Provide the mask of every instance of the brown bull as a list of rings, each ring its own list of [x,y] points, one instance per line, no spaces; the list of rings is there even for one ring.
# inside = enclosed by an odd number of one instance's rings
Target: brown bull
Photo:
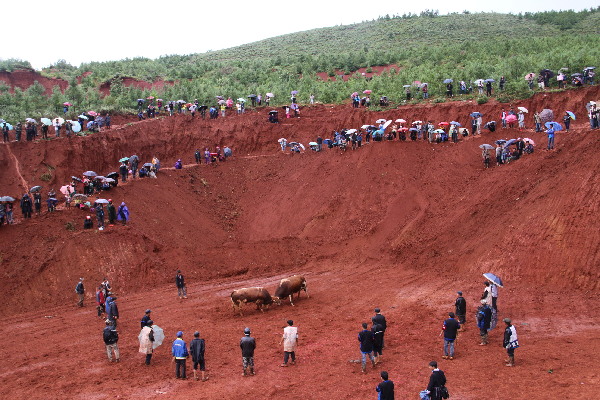
[[[274,294],[274,300],[279,306],[281,303],[281,301],[287,297],[289,297],[290,303],[293,307],[293,294],[298,292],[298,299],[300,295],[300,291],[304,290],[308,298],[306,281],[304,277],[299,275],[295,275],[289,278],[282,279]]]
[[[263,307],[270,305],[273,301],[272,297],[267,290],[261,287],[252,287],[250,288],[245,288],[234,290],[231,294],[231,299],[233,307],[234,312],[236,311],[236,307],[239,312],[240,316],[242,316],[242,304],[247,303],[255,303],[257,308],[264,312]]]

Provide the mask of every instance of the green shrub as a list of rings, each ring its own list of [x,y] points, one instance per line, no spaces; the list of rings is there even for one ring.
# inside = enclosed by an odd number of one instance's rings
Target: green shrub
[[[489,99],[488,98],[487,96],[479,96],[477,99],[477,104],[483,104],[487,103]]]

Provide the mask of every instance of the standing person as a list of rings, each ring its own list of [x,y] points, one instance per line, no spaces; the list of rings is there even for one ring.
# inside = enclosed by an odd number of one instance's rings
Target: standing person
[[[455,342],[457,338],[458,331],[460,328],[460,323],[455,318],[455,314],[451,312],[448,314],[449,318],[445,320],[443,324],[442,331],[440,335],[444,334],[444,355],[441,357],[444,359],[454,360],[454,356]]]
[[[496,311],[497,313],[498,309],[497,306],[498,290],[498,286],[494,283],[490,283],[490,291],[492,298],[492,309]],[[520,142],[517,142],[522,144],[521,148],[519,150],[520,154],[522,154],[522,150],[524,147],[524,143],[521,139]]]
[[[480,299],[483,300],[485,300],[488,305],[491,304],[492,304],[492,292],[489,281],[485,281],[484,284],[485,286],[484,290]]]
[[[21,122],[18,122],[15,127],[15,133],[16,137],[15,138],[17,142],[21,141],[22,129],[23,129],[22,124]]]
[[[323,138],[320,136],[319,135],[316,139],[317,147],[317,151],[321,151],[322,149]]]
[[[105,123],[106,129],[110,130],[111,128],[111,118],[110,114],[106,114],[105,121]]]
[[[548,141],[547,150],[553,150],[554,148],[554,134],[555,132],[553,128],[552,127],[547,129],[546,133],[548,137]]]
[[[374,336],[372,331],[367,329],[367,323],[362,323],[363,330],[359,332],[358,336],[358,340],[360,344],[360,350],[362,358],[361,361],[361,368],[363,373],[366,373],[366,360],[367,354],[371,361],[373,367],[375,367],[375,360],[373,356],[373,352]]]
[[[535,131],[537,132],[541,132],[542,131],[542,127],[540,114],[536,111],[534,114]]]
[[[564,121],[566,131],[569,132],[570,127],[571,117],[569,114],[570,113],[565,112],[565,114],[563,117],[563,123]]]
[[[489,168],[490,162],[490,156],[489,151],[488,149],[484,149],[482,152],[482,154],[484,166],[485,169]]]
[[[98,317],[102,319],[102,315],[105,308],[105,294],[104,289],[102,285],[100,285],[97,290],[96,293],[97,313]]]
[[[453,96],[453,86],[451,82],[449,82],[446,86],[446,93],[448,98],[454,97]]]
[[[54,123],[55,133],[55,137],[58,138],[60,137],[60,133],[61,125],[60,125],[57,120],[55,124]]]
[[[104,219],[105,215],[104,210],[102,204],[98,204],[96,207],[96,211],[98,230],[102,231],[103,229],[104,231]]]
[[[119,313],[117,303],[116,304],[117,297],[115,296],[114,298],[113,296],[109,306],[108,314],[108,318],[114,326],[116,329],[117,325],[117,321],[119,318]]]
[[[525,116],[523,111],[519,111],[517,117],[518,115],[518,120],[519,130],[521,130],[525,129]]]
[[[187,294],[186,287],[184,279],[184,276],[182,275],[180,270],[178,270],[175,278],[175,282],[177,287],[178,293],[178,297],[181,299],[187,299]]]
[[[4,123],[2,127],[3,137],[4,142],[9,142],[9,129],[7,123]]]
[[[250,328],[246,327],[244,330],[244,334],[245,336],[241,338],[240,342],[240,346],[242,353],[242,361],[243,371],[242,376],[247,376],[247,371],[248,367],[251,375],[255,375],[254,366],[254,352],[256,347],[256,343],[255,338],[250,336],[251,333]]]
[[[480,114],[477,118],[477,134],[481,135],[481,129],[483,124],[482,123],[482,117]]]
[[[309,102],[311,105],[314,104],[315,100],[315,98],[314,94],[310,94],[309,101]]]
[[[506,366],[513,367],[514,365],[514,353],[515,349],[519,347],[518,339],[516,329],[509,318],[503,318],[506,325],[503,342],[503,347],[507,349],[508,358],[506,361]]]
[[[503,91],[505,86],[506,80],[504,76],[501,76],[499,83],[499,90],[502,91]]]
[[[430,400],[442,400],[442,392],[445,391],[446,378],[444,372],[439,369],[436,361],[432,361],[429,363],[429,367],[432,371],[427,389],[426,389],[430,397]]]
[[[383,330],[382,339],[382,348],[385,347],[384,344],[384,338],[385,332],[387,328],[387,322],[385,316],[382,315],[381,312],[380,308],[375,308],[374,311],[376,313],[375,315],[372,319],[372,321],[382,326],[382,332]]]
[[[41,213],[41,206],[42,198],[40,193],[38,192],[37,192],[33,194],[34,200],[35,213],[39,216]]]
[[[380,375],[383,381],[377,385],[376,390],[378,393],[378,400],[394,400],[394,385],[393,381],[389,380],[388,371],[382,371]]]
[[[502,128],[506,128],[507,126],[506,120],[507,114],[505,110],[506,109],[502,109],[501,118],[501,124]]]
[[[488,344],[488,331],[490,328],[492,317],[492,311],[488,304],[486,300],[481,300],[481,305],[477,311],[477,323],[480,330],[480,334],[481,340],[480,346],[484,346]]]
[[[119,169],[121,177],[122,182],[126,182],[127,181],[128,173],[128,169],[127,165],[123,162],[120,166]]]
[[[172,355],[174,360],[176,364],[176,379],[187,379],[186,372],[186,360],[189,354],[185,341],[182,339],[183,335],[183,331],[178,331],[176,340],[173,342],[172,349]]]
[[[498,166],[502,164],[503,164],[503,160],[502,156],[503,152],[503,149],[501,145],[497,145],[495,149],[495,150],[497,165]]]
[[[117,220],[122,222],[123,225],[127,225],[126,224],[129,219],[129,211],[125,203],[126,202],[122,202],[118,209],[117,214]]]
[[[143,330],[144,326],[147,326],[149,321],[152,321],[151,316],[151,309],[147,309],[146,311],[145,309],[145,313],[140,322],[141,326],[141,330],[142,328]]]
[[[155,341],[153,329],[152,328],[153,322],[150,318],[142,328],[138,336],[139,344],[139,352],[145,355],[145,365],[150,365],[153,353],[153,342]]]
[[[199,149],[196,149],[195,154],[194,152],[195,159],[197,164],[200,163],[201,159],[201,153]]]
[[[48,129],[49,131],[48,125],[43,124],[41,129],[42,131],[42,138],[44,139],[48,139]]]
[[[466,322],[466,301],[461,290],[457,292],[458,296],[455,302],[455,312],[459,322],[461,326],[460,330],[464,330],[464,325]]]
[[[295,352],[298,341],[298,328],[293,326],[293,320],[288,320],[287,322],[288,326],[284,328],[284,332],[280,341],[280,346],[283,342],[284,348],[284,355],[283,364],[281,364],[281,367],[287,367],[289,356],[291,356],[291,364],[294,365],[295,363]]]
[[[377,319],[374,317],[372,317],[372,326],[371,330],[373,333],[374,342],[373,340],[373,351],[375,362],[375,364],[379,363],[382,355],[383,345],[383,335],[384,337],[383,327],[381,324],[377,323]]]
[[[112,357],[114,351],[115,362],[120,363],[120,356],[117,341],[118,343],[118,333],[115,327],[111,323],[107,318],[106,322],[106,326],[103,331],[103,339],[106,347],[106,351],[108,358],[109,362],[112,362]]]
[[[112,202],[112,199],[108,199],[109,203],[107,207],[108,216],[109,220],[109,226],[114,226],[115,221],[117,217],[116,210]]]
[[[200,338],[200,334],[197,330],[194,334],[194,338],[190,344],[190,352],[192,356],[193,366],[194,379],[198,381],[197,371],[199,366],[201,373],[201,378],[203,382],[209,379],[205,375],[205,356],[204,358],[205,350],[205,340]]]
[[[84,284],[83,285],[84,278],[82,276],[76,286],[75,291],[77,293],[78,297],[78,301],[77,305],[80,307],[84,307],[84,297],[85,291]]]

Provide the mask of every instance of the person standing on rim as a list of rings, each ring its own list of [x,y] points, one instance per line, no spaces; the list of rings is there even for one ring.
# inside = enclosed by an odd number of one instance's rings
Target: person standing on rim
[[[463,295],[462,291],[457,291],[458,296],[455,302],[455,313],[461,326],[460,331],[465,330],[464,324],[466,323],[466,301]]]
[[[288,320],[287,322],[288,326],[284,328],[284,332],[279,343],[284,345],[284,357],[283,364],[281,364],[281,367],[287,367],[289,356],[291,356],[291,364],[294,365],[295,363],[295,351],[298,341],[298,328],[293,326],[293,320]]]
[[[184,276],[182,275],[180,270],[178,270],[177,273],[175,280],[178,292],[178,297],[181,299],[187,299],[187,293],[184,278]]]
[[[244,334],[245,336],[241,338],[240,342],[240,346],[242,353],[242,361],[243,371],[242,376],[247,376],[247,370],[249,369],[251,375],[255,375],[254,366],[254,352],[256,347],[256,343],[255,338],[250,336],[251,333],[250,328],[246,327],[244,330]]]
[[[83,285],[84,278],[82,276],[76,286],[75,291],[77,293],[78,297],[78,301],[77,305],[80,307],[84,307],[84,299],[85,291],[84,284]]]

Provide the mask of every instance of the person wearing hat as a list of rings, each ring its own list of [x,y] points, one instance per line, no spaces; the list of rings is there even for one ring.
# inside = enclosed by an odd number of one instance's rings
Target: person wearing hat
[[[506,325],[503,342],[503,347],[507,349],[508,358],[506,361],[506,366],[510,367],[514,367],[514,353],[515,349],[519,347],[518,339],[516,329],[512,322],[510,318],[503,318]]]
[[[186,360],[189,355],[186,343],[182,338],[183,334],[182,330],[177,332],[177,337],[173,343],[172,348],[172,353],[173,359],[176,364],[176,379],[187,379],[186,372]]]
[[[455,301],[455,313],[458,320],[461,325],[461,330],[465,330],[464,324],[466,324],[466,301],[463,295],[462,291],[457,291],[458,296]]]
[[[152,328],[153,322],[151,319],[148,319],[146,323],[142,328],[138,336],[138,339],[140,344],[139,348],[139,352],[146,355],[145,360],[145,365],[150,365],[151,360],[153,353],[154,332]]]
[[[381,338],[382,348],[384,348],[384,337],[387,326],[386,318],[381,313],[380,308],[375,308],[374,311],[376,313],[374,317],[372,317],[372,322],[381,325],[383,334]]]
[[[241,338],[240,342],[240,346],[242,353],[242,359],[243,371],[242,376],[246,376],[248,367],[251,375],[255,375],[254,366],[254,352],[256,347],[256,343],[255,338],[250,336],[251,333],[250,328],[246,327],[244,330],[244,337]]]
[[[106,326],[103,331],[103,338],[106,348],[106,350],[109,362],[112,362],[112,356],[114,351],[115,360],[117,363],[120,362],[120,356],[118,346],[117,344],[118,340],[118,333],[115,327],[111,323],[111,322],[108,318],[106,321]]]
[[[481,341],[480,346],[488,345],[488,331],[490,328],[492,316],[492,311],[488,304],[486,300],[481,300],[481,306],[478,307],[477,314],[477,323],[480,330]]]
[[[178,291],[178,297],[181,299],[187,299],[187,295],[185,283],[184,278],[184,276],[182,275],[180,270],[177,270],[177,272],[175,280]]]
[[[88,215],[84,220],[83,229],[93,229],[93,222],[91,218],[92,217]]]
[[[394,385],[393,381],[389,380],[388,372],[383,370],[380,374],[382,381],[377,385],[376,390],[378,393],[378,400],[394,400]]]
[[[285,327],[282,337],[280,341],[280,346],[283,342],[284,348],[284,355],[283,364],[281,364],[281,367],[287,367],[288,360],[291,355],[291,365],[295,364],[295,352],[298,341],[298,328],[293,326],[293,320],[288,320],[287,322],[288,326]]]
[[[78,297],[78,301],[77,305],[80,307],[84,307],[84,299],[85,291],[84,284],[83,285],[84,278],[82,276],[76,286],[75,291],[77,293]]]
[[[148,309],[145,311],[145,315],[142,318],[140,323],[142,330],[148,323],[148,321],[151,321],[151,315],[150,317],[151,311],[152,310]]]
[[[197,371],[199,367],[201,374],[201,378],[203,382],[209,379],[205,375],[205,360],[204,356],[205,352],[205,340],[200,338],[200,334],[197,330],[194,334],[194,338],[190,344],[190,352],[192,356],[193,366],[194,379],[198,381]]]

